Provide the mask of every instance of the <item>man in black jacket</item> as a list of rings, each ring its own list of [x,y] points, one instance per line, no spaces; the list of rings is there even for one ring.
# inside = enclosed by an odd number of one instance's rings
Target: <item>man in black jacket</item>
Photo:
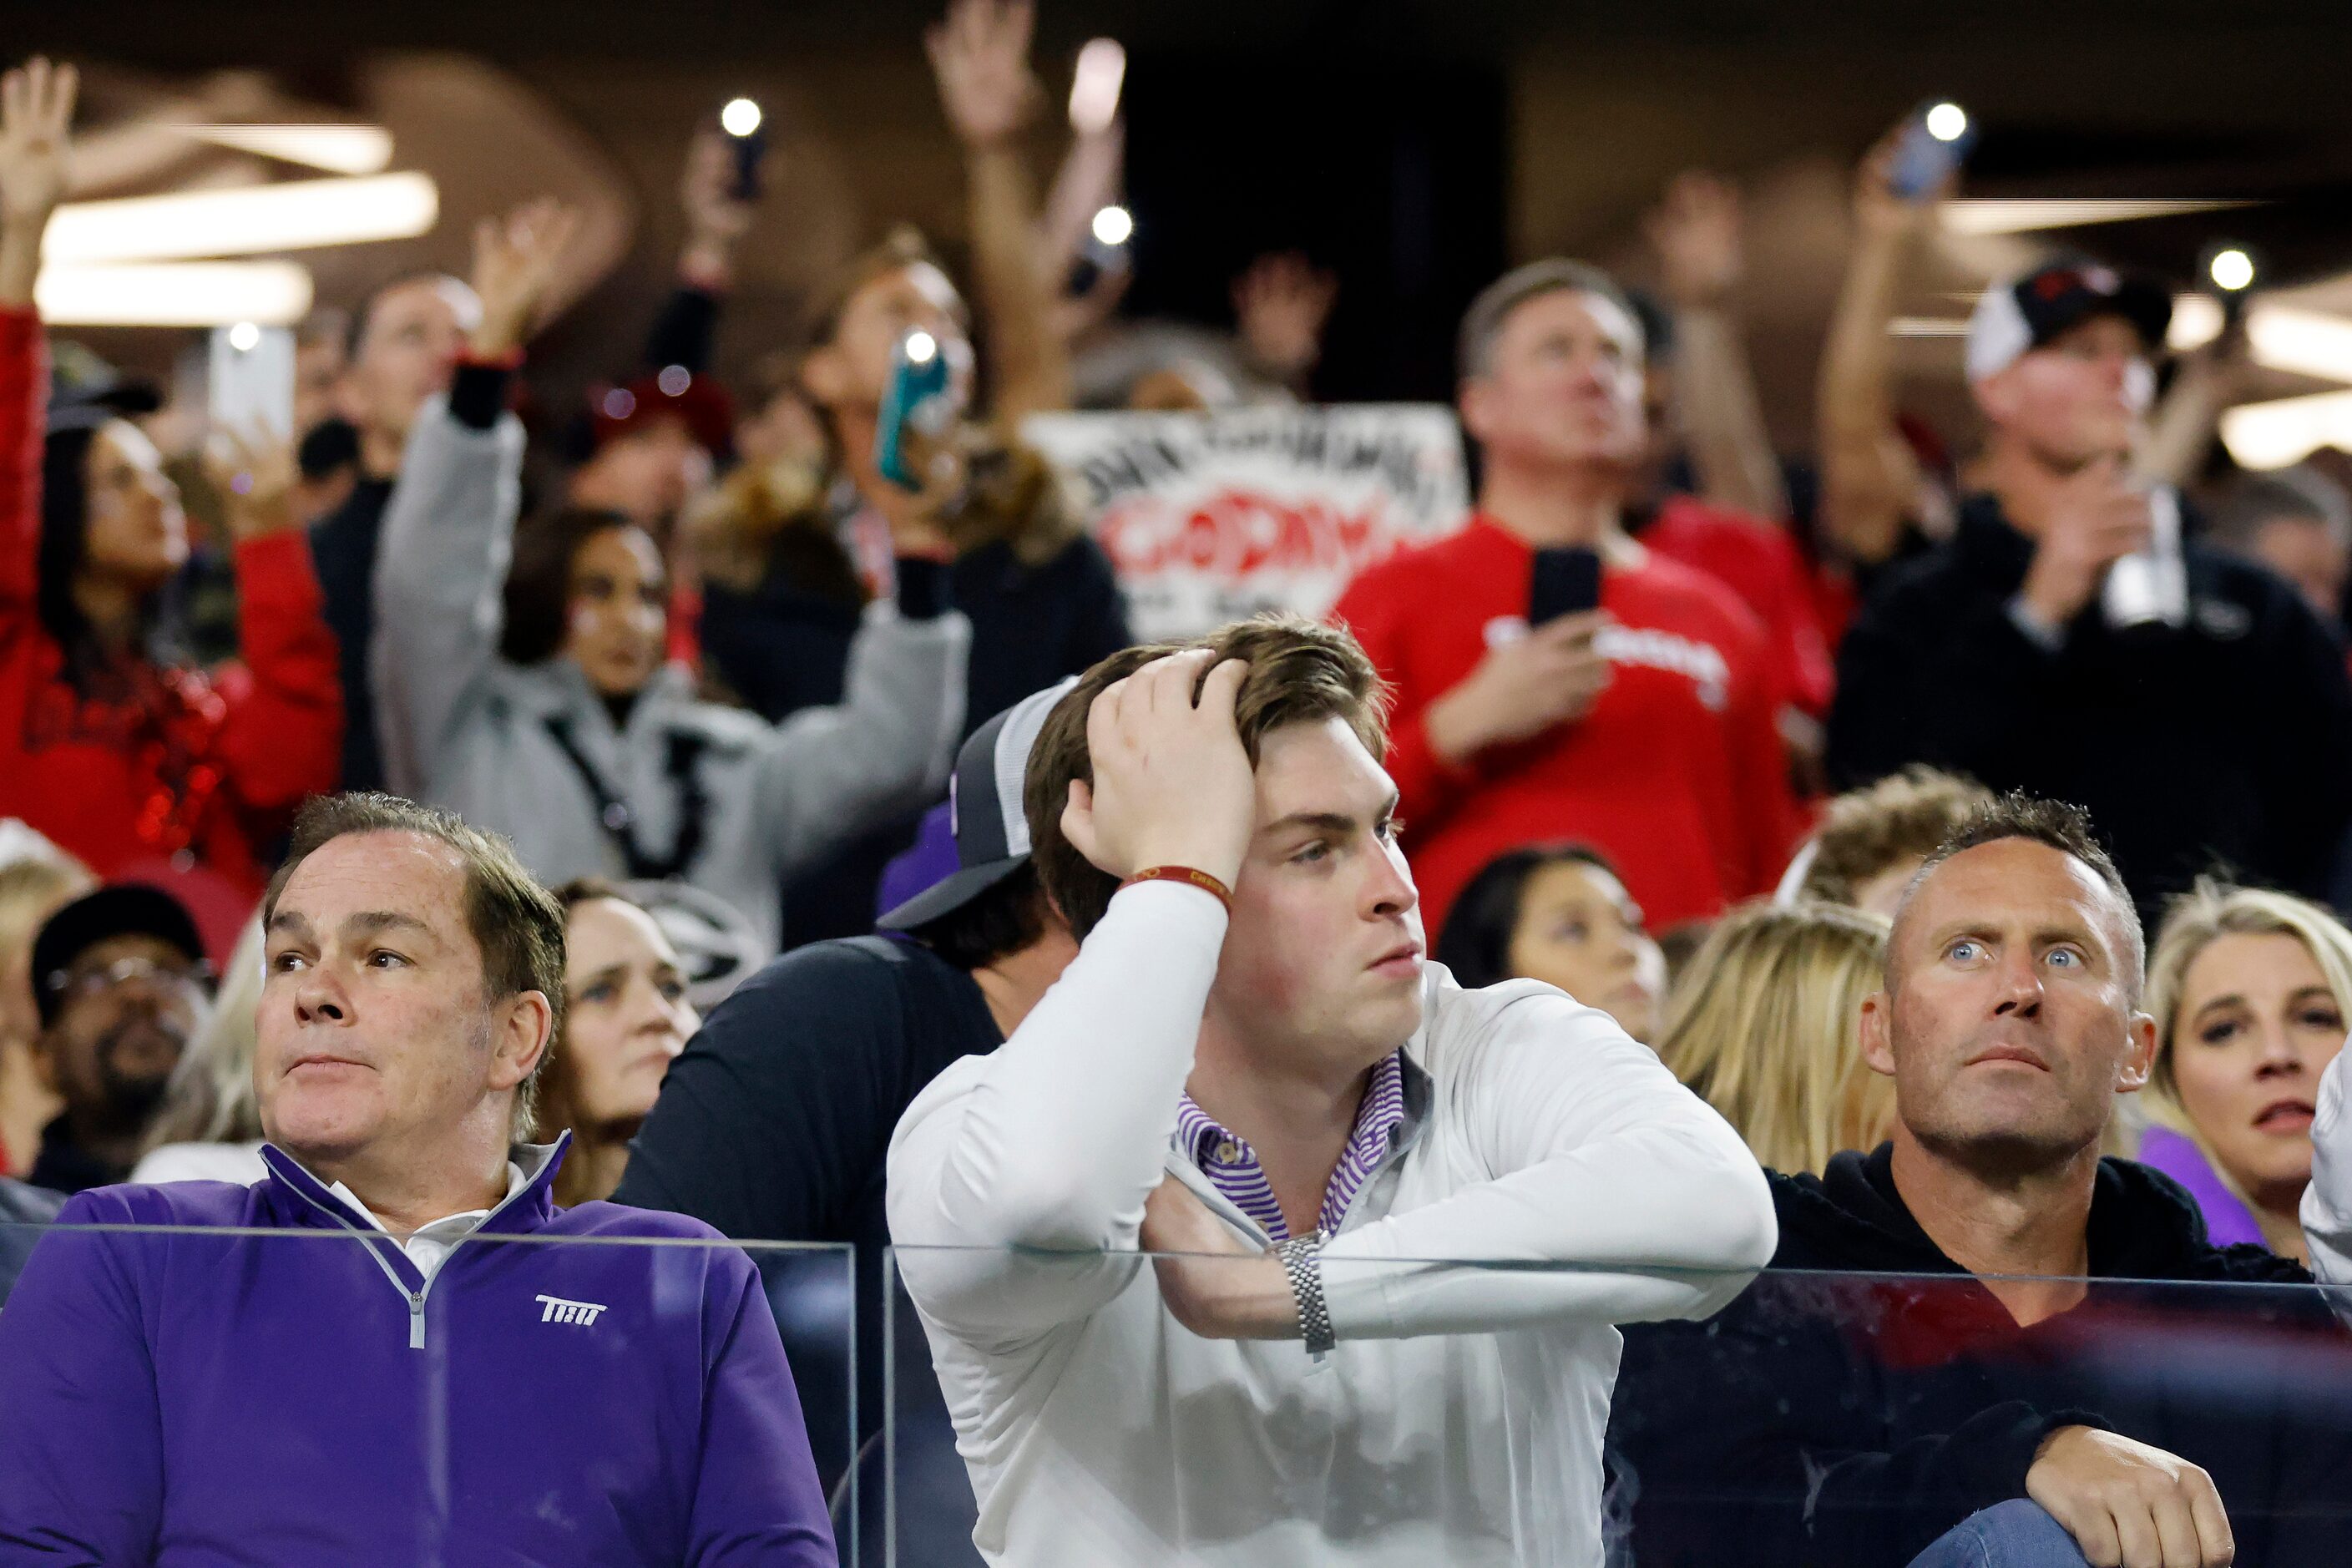
[[[2346,1563],[2352,1458],[2326,1401],[2352,1397],[2352,1354],[2303,1269],[2258,1247],[2212,1248],[2188,1195],[2161,1174],[2098,1154],[2115,1094],[2143,1086],[2154,1054],[2155,1022],[2138,1009],[2144,960],[2138,926],[2114,868],[2073,808],[2012,795],[1982,809],[1954,831],[1911,887],[1890,939],[1885,989],[1863,1004],[1864,1055],[1897,1087],[1895,1136],[1875,1152],[1836,1155],[1824,1176],[1772,1177],[1781,1240],[1770,1273],[1712,1322],[1629,1328],[1609,1438],[1620,1494],[1632,1493],[1634,1555],[1642,1566],[1707,1563],[1903,1565],[1981,1511],[2030,1498],[2095,1563],[2152,1568],[2195,1564]]]
[[[1986,295],[1970,327],[1968,371],[1990,431],[1982,466],[1988,490],[1967,500],[1951,541],[1886,575],[1843,642],[1827,758],[1838,788],[1854,787],[1918,762],[2083,805],[2099,824],[2146,918],[2154,918],[2163,896],[2221,862],[2249,880],[2321,896],[2352,810],[2352,692],[2341,647],[2290,586],[2263,569],[2189,541],[2179,552],[2179,580],[2136,553],[2177,533],[2178,500],[2130,477],[2125,467],[2140,437],[2171,306],[2160,286],[2084,264],[2046,268]]]
[[[900,1115],[939,1072],[965,1055],[995,1051],[1076,956],[1076,943],[1037,885],[1019,784],[1045,719],[1074,681],[1063,680],[987,720],[961,747],[951,792],[959,869],[884,916],[882,929],[914,938],[874,936],[813,942],[773,960],[724,1000],[667,1072],[658,1100],[635,1138],[615,1202],[693,1215],[735,1238],[854,1244],[858,1439],[870,1455],[885,1423],[884,1350],[885,1156]],[[969,1540],[975,1507],[936,1380],[904,1370],[928,1367],[929,1352],[913,1310],[902,1303],[896,1316],[898,1561],[913,1568],[958,1568],[978,1561]],[[879,1458],[861,1462],[868,1479],[860,1492],[867,1560],[877,1560],[884,1537]],[[819,1445],[819,1471],[830,1488],[843,1461]],[[828,1412],[811,1414],[811,1430],[823,1432]]]

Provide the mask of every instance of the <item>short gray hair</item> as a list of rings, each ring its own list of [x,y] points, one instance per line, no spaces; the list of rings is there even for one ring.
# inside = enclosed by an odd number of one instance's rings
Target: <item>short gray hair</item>
[[[1485,374],[1490,369],[1494,344],[1507,317],[1521,305],[1552,292],[1570,290],[1597,295],[1620,308],[1641,335],[1643,318],[1626,292],[1608,272],[1588,262],[1555,257],[1527,263],[1505,274],[1480,292],[1466,309],[1460,326],[1457,345],[1457,374],[1465,380]]]

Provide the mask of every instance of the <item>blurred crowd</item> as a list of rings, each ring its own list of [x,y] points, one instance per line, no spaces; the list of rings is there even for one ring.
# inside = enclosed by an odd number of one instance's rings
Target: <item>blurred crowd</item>
[[[735,1237],[857,1243],[865,1425],[878,1424],[885,1146],[925,1084],[1012,1037],[1100,918],[1057,900],[1035,792],[1051,703],[1134,643],[1118,574],[1024,421],[1066,409],[1197,411],[1313,399],[1320,331],[1346,275],[1273,254],[1234,280],[1230,330],[1127,319],[1125,256],[1086,224],[1118,193],[1121,124],[1084,124],[1044,195],[1022,152],[1039,104],[1026,5],[957,0],[927,45],[965,174],[970,256],[958,277],[915,229],[896,227],[845,266],[754,380],[722,384],[712,348],[760,194],[757,168],[714,124],[688,149],[678,191],[688,237],[643,353],[571,411],[531,395],[530,351],[577,218],[546,201],[480,223],[470,275],[401,277],[300,327],[293,431],[189,426],[156,394],[47,333],[32,304],[44,226],[66,190],[73,75],[39,62],[7,78],[0,139],[0,1219],[51,1217],[65,1195],[122,1183],[266,1178],[254,1013],[266,979],[262,902],[306,800],[370,791],[439,807],[504,840],[562,910],[561,1016],[519,1142],[572,1139],[552,1194],[688,1214]],[[1655,290],[1564,258],[1529,261],[1464,304],[1455,405],[1478,479],[1464,526],[1359,574],[1326,621],[1378,674],[1381,752],[1428,952],[1466,990],[1540,981],[1598,1010],[1724,1118],[1762,1167],[1884,1205],[1884,1148],[1928,1089],[1895,1071],[1870,999],[1886,992],[1892,923],[1927,867],[2021,838],[2122,889],[2153,1029],[2143,1079],[2092,1093],[2096,1149],[2161,1178],[2122,1197],[2247,1262],[2180,1278],[2303,1279],[2315,1119],[2352,1008],[2351,498],[2322,465],[2238,474],[2214,437],[2242,331],[2174,361],[2169,286],[2067,254],[1985,292],[1965,342],[1978,429],[1935,432],[1904,408],[1890,344],[1897,296],[1958,176],[1908,181],[1902,127],[1856,164],[1852,253],[1822,358],[1811,453],[1774,451],[1730,301],[1744,268],[1738,190],[1700,172],[1674,181],[1649,218]],[[1914,1226],[1882,1249],[1811,1267],[1953,1267]],[[943,367],[932,418],[900,418],[910,342]],[[1675,1343],[1630,1338],[1624,1388],[1671,1384]],[[1611,1463],[1660,1468],[1654,1434],[1619,1422]],[[2094,1240],[2084,1272],[2175,1266]],[[23,1259],[0,1233],[0,1290]]]

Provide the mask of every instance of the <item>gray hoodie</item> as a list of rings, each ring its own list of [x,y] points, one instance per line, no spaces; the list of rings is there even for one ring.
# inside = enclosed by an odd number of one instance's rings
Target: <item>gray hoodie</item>
[[[437,398],[418,416],[385,520],[373,582],[376,615],[371,668],[388,786],[509,836],[525,864],[551,886],[581,875],[635,875],[603,817],[621,819],[646,856],[674,857],[690,796],[702,800],[700,844],[677,874],[740,910],[772,952],[780,929],[779,880],[862,831],[925,805],[942,790],[961,730],[970,626],[960,613],[910,620],[887,603],[871,605],[851,647],[843,704],[798,711],[778,724],[694,697],[687,671],[666,666],[635,700],[622,729],[575,664],[562,657],[524,668],[499,657],[503,589],[519,505],[524,432],[510,415],[488,431],[468,427]]]

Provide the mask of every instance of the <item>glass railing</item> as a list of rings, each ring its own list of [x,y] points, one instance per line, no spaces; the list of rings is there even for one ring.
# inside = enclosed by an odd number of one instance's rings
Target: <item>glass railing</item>
[[[458,1241],[429,1279],[391,1238],[325,1226],[253,1230],[127,1224],[0,1229],[0,1562],[320,1563],[827,1563],[861,1558],[853,1256],[848,1247],[480,1234]]]
[[[898,1248],[891,1255],[882,1523],[889,1561],[911,1566],[979,1562],[1031,1563],[1286,1563],[1846,1565],[2080,1563],[2081,1542],[2049,1510],[2164,1479],[2187,1500],[2204,1471],[2242,1564],[2352,1565],[2352,1335],[2313,1284],[2011,1279],[1772,1270],[1751,1279],[1470,1262],[1350,1265],[1338,1347],[1318,1360],[1297,1341],[1207,1339],[1179,1322],[1178,1305],[1218,1335],[1262,1310],[1265,1260],[1087,1256]],[[1609,1326],[1609,1314],[1704,1311],[1706,1317]]]
[[[1853,1564],[1900,1568],[1963,1531],[2022,1531],[2021,1551],[1951,1562],[2072,1563],[2051,1477],[2125,1460],[2207,1475],[2242,1564],[2352,1565],[2352,1334],[2318,1286],[1771,1272],[1751,1278],[1466,1262],[1331,1266],[1337,1348],[1317,1359],[1292,1337],[1230,1339],[1288,1310],[1263,1260],[900,1249],[859,1261],[844,1247],[478,1236],[459,1243],[427,1288],[390,1242],[345,1230],[0,1226],[0,1273],[31,1255],[0,1312],[0,1563],[25,1545],[94,1563],[1017,1563]]]

